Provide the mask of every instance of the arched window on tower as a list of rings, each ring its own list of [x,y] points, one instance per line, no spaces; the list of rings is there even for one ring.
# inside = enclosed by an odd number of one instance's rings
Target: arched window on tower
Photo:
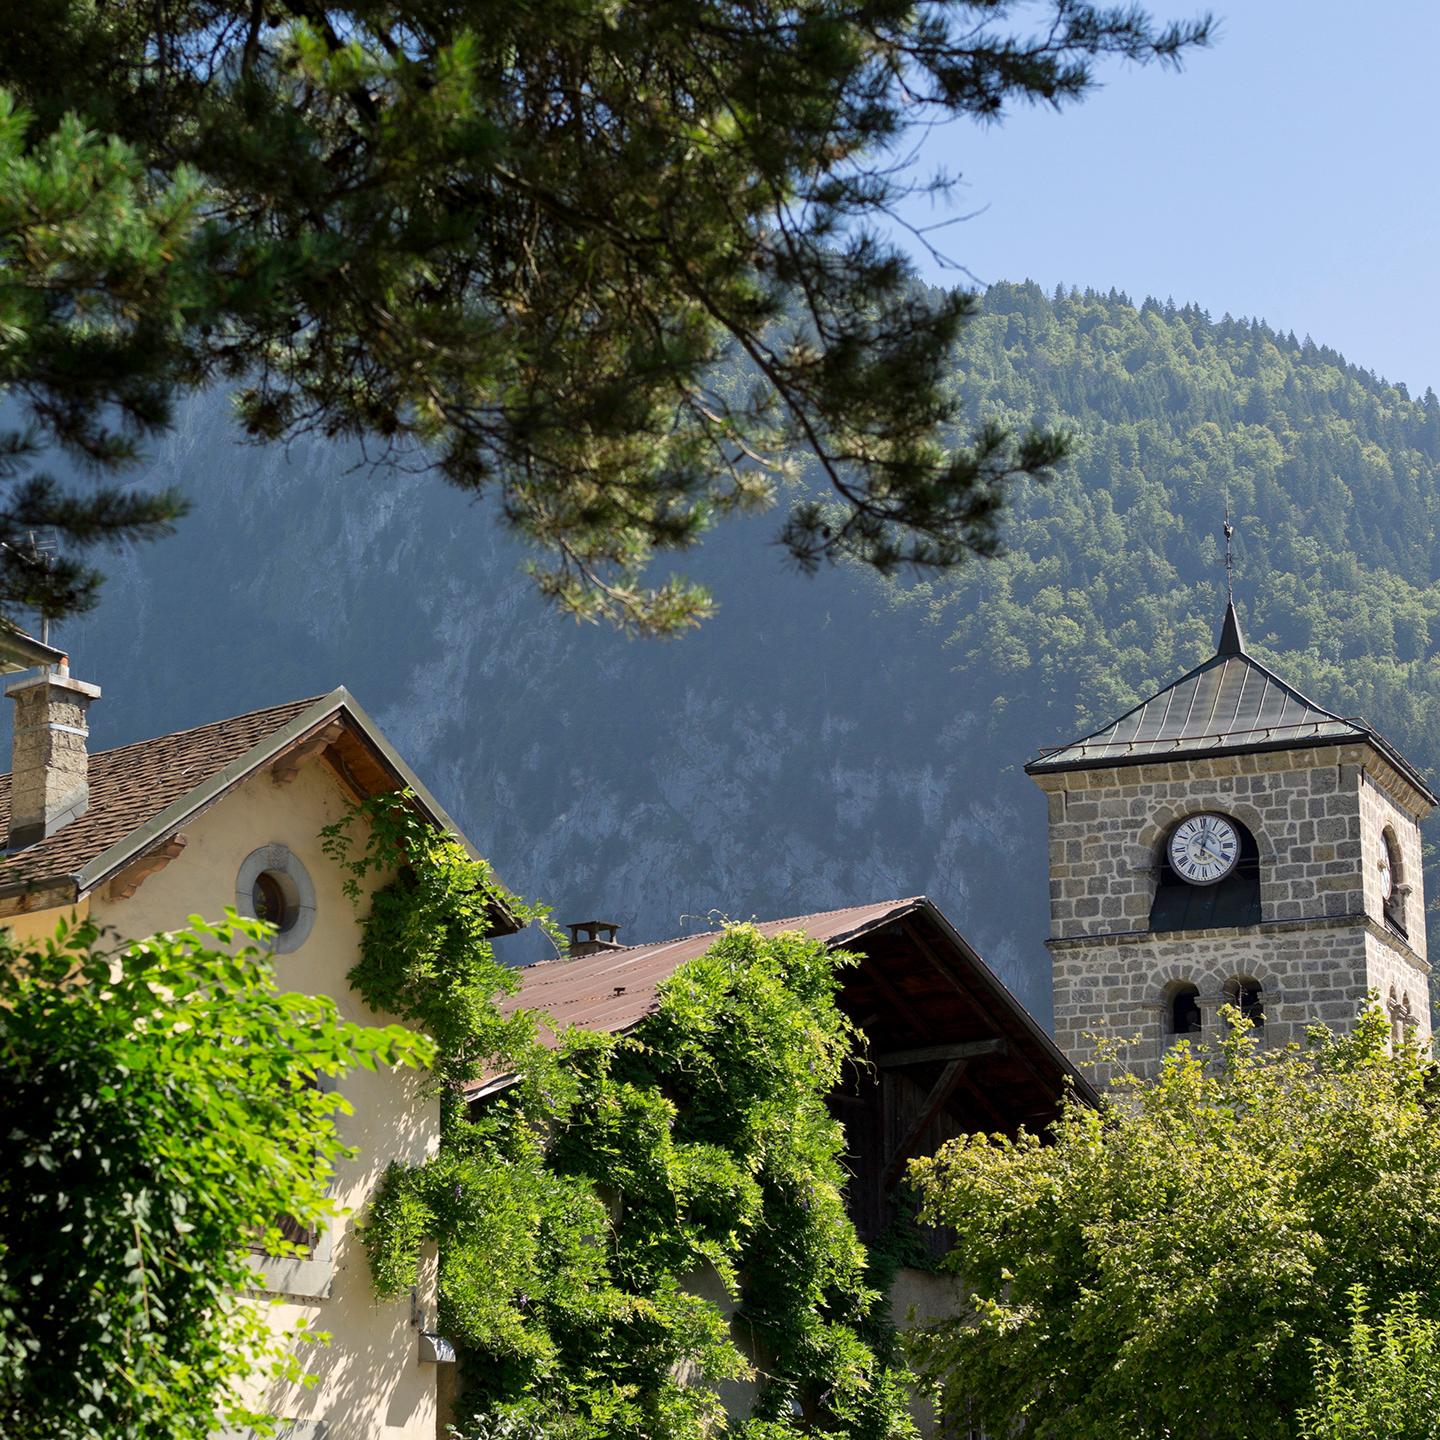
[[[1237,927],[1259,924],[1261,917],[1259,848],[1249,828],[1230,815],[1218,817],[1233,829],[1238,840],[1238,855],[1231,871],[1215,883],[1199,883],[1180,874],[1171,858],[1172,840],[1191,817],[1182,818],[1162,842],[1157,885],[1149,919],[1149,930],[1155,932]]]
[[[1383,912],[1386,923],[1403,937],[1408,938],[1405,910],[1405,901],[1408,891],[1403,870],[1403,861],[1397,838],[1393,829],[1388,825],[1382,830],[1383,856],[1381,885],[1383,900]]]
[[[1165,1024],[1167,1036],[1174,1038],[1200,1035],[1203,1029],[1198,987],[1188,982],[1177,982],[1168,988],[1166,995]]]
[[[1236,977],[1227,983],[1223,991],[1225,1003],[1235,1007],[1257,1033],[1263,1031],[1266,1022],[1262,988],[1257,980],[1247,977]]]

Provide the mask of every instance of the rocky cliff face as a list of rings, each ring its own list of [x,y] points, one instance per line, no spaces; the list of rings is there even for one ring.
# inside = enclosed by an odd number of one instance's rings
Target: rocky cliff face
[[[57,632],[79,675],[104,687],[91,716],[97,748],[346,684],[514,889],[555,905],[558,919],[612,918],[634,942],[710,927],[718,916],[766,918],[915,893],[931,894],[1038,1016],[1049,1016],[1042,797],[1013,769],[1031,753],[1023,727],[1002,755],[976,743],[973,699],[934,639],[882,602],[873,581],[837,570],[811,581],[790,572],[768,539],[774,521],[725,528],[691,568],[716,586],[723,609],[702,631],[672,643],[636,642],[558,618],[536,600],[518,568],[524,557],[486,512],[432,478],[369,468],[357,453],[306,440],[285,451],[240,446],[220,397],[190,403],[145,480],[181,484],[196,502],[178,537],[105,562],[110,575],[99,611]]]
[[[936,900],[1038,1017],[1049,1018],[1045,805],[1019,769],[1043,745],[1083,735],[1212,654],[1225,589],[1216,536],[1227,499],[1238,525],[1239,592],[1251,651],[1327,709],[1368,718],[1423,770],[1440,771],[1440,398],[1409,396],[1330,350],[1254,323],[1110,295],[995,285],[963,337],[955,372],[975,418],[1060,425],[1076,437],[1074,458],[1056,483],[1016,494],[1006,522],[1009,556],[900,588],[844,568],[808,580],[787,571],[769,518],[724,526],[683,569],[713,585],[723,608],[700,632],[668,644],[632,641],[556,618],[536,600],[493,516],[428,476],[373,469],[356,453],[305,440],[283,450],[239,446],[220,396],[192,403],[154,460],[154,480],[182,485],[197,505],[178,537],[119,559],[98,613],[63,629],[79,675],[105,686],[91,717],[97,741],[108,745],[347,684],[517,891],[552,902],[560,919],[618,920],[624,940],[654,939],[710,926],[716,917],[772,917],[921,892]]]

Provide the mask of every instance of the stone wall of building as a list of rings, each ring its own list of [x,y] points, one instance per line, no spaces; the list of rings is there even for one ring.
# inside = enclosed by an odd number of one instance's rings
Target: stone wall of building
[[[1422,839],[1417,815],[1412,806],[1412,790],[1384,767],[1368,767],[1361,776],[1360,804],[1366,913],[1382,917],[1385,909],[1381,888],[1381,862],[1385,855],[1384,834],[1388,830],[1393,837],[1400,865],[1394,878],[1405,943],[1421,960],[1428,958],[1424,908]]]
[[[1048,793],[1056,1041],[1101,1082],[1118,1066],[1149,1072],[1170,1042],[1170,997],[1182,983],[1198,988],[1205,1038],[1213,1036],[1219,1008],[1241,980],[1260,986],[1267,1043],[1286,1043],[1312,1022],[1348,1025],[1371,988],[1388,1004],[1393,986],[1398,1014],[1409,996],[1411,1029],[1429,1034],[1419,819],[1428,802],[1369,744],[1348,744],[1041,774],[1036,779]],[[1202,810],[1231,815],[1251,830],[1260,852],[1261,922],[1245,927],[1151,934],[1149,917],[1169,832],[1178,820]],[[1406,915],[1414,920],[1402,935],[1387,920],[1380,879],[1387,826],[1394,838]],[[1096,1040],[1131,1041],[1113,1063],[1096,1063]]]
[[[1203,1025],[1202,1033],[1188,1037],[1192,1043],[1210,1043],[1217,1037],[1220,1007],[1233,999],[1236,981],[1257,982],[1261,992],[1265,1043],[1279,1045],[1301,1037],[1307,1024],[1319,1022],[1342,1028],[1353,1020],[1370,986],[1369,928],[1363,916],[1340,923],[1329,919],[1281,922],[1250,927],[1089,938],[1053,943],[1056,1003],[1055,1041],[1097,1083],[1106,1083],[1120,1069],[1152,1074],[1163,1052],[1179,1039],[1170,1031],[1171,997],[1177,985],[1196,986]],[[1097,1052],[1119,1043],[1112,1061],[1097,1063]]]

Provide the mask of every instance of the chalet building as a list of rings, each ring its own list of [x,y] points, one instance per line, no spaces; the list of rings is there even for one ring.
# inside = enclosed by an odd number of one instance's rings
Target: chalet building
[[[883,1235],[898,1213],[898,1191],[909,1159],[932,1154],[947,1140],[968,1132],[1041,1133],[1055,1120],[1067,1089],[1096,1104],[1096,1093],[936,906],[919,896],[764,922],[756,927],[765,936],[791,931],[860,956],[860,964],[845,971],[837,1003],[866,1036],[868,1064],[855,1064],[830,1103],[848,1139],[848,1207],[862,1239],[870,1243]],[[615,926],[593,921],[572,927],[571,958],[530,965],[503,1008],[543,1010],[554,1028],[540,1033],[550,1043],[569,1025],[607,1033],[627,1033],[657,1009],[659,987],[684,964],[706,953],[719,931],[628,947],[614,943]],[[960,1284],[952,1275],[905,1267],[896,1276],[889,1299],[896,1323],[942,1318],[955,1312]],[[471,1086],[470,1104],[477,1109],[513,1082],[513,1075],[499,1072]],[[747,1386],[726,1386],[724,1397],[731,1414],[747,1414],[751,1393]],[[729,1307],[722,1287],[696,1276],[696,1288]],[[936,1259],[948,1249],[947,1236],[932,1232],[928,1239]]]
[[[87,712],[100,690],[70,676],[64,654],[16,636],[0,643],[0,668],[44,667],[7,686],[15,708],[14,772],[0,778],[0,820],[9,840],[0,868],[0,920],[22,941],[52,934],[59,919],[79,914],[132,939],[185,926],[191,913],[218,917],[227,905],[278,924],[273,956],[281,988],[333,996],[343,1017],[364,1024],[392,1024],[394,1017],[374,1012],[350,989],[345,976],[359,956],[360,930],[338,866],[321,852],[319,831],[342,817],[353,798],[409,787],[430,820],[454,830],[448,816],[344,689],[95,754],[87,754]],[[413,1298],[377,1301],[355,1221],[391,1159],[417,1164],[439,1147],[439,1104],[423,1072],[354,1070],[343,1083],[355,1113],[336,1118],[342,1139],[359,1153],[338,1165],[333,1193],[349,1215],[318,1235],[304,1258],[257,1259],[257,1292],[274,1304],[274,1324],[286,1333],[302,1318],[333,1337],[329,1346],[307,1346],[303,1363],[319,1379],[313,1388],[287,1386],[257,1396],[258,1407],[292,1422],[279,1433],[302,1440],[436,1440],[438,1368],[447,1348],[435,1338],[435,1267],[432,1259]]]
[[[793,931],[860,957],[860,964],[844,972],[838,1005],[866,1036],[868,1064],[852,1065],[846,1085],[831,1101],[850,1142],[852,1179],[847,1197],[853,1219],[865,1240],[879,1237],[895,1216],[896,1191],[908,1159],[933,1153],[946,1141],[964,1133],[1042,1131],[1058,1117],[1060,1098],[1070,1086],[1093,1102],[1096,1094],[1050,1039],[930,899],[918,896],[763,922],[756,927],[764,936]],[[612,1034],[629,1032],[658,1008],[658,990],[682,965],[704,954],[721,933],[713,931],[661,942],[626,946],[585,937],[572,944],[571,957],[527,966],[519,989],[501,1004],[507,1014],[521,1008],[542,1011],[554,1028],[540,1032],[545,1040],[571,1026]],[[514,1080],[502,1072],[471,1086],[471,1105],[479,1106]],[[616,931],[602,922],[586,922],[573,932]]]

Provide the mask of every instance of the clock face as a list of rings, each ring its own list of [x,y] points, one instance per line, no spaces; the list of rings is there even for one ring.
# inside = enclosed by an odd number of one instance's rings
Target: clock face
[[[1171,866],[1180,877],[1194,885],[1207,885],[1217,883],[1231,873],[1239,858],[1239,837],[1233,824],[1222,816],[1214,814],[1198,814],[1183,820],[1172,833],[1168,849]]]

